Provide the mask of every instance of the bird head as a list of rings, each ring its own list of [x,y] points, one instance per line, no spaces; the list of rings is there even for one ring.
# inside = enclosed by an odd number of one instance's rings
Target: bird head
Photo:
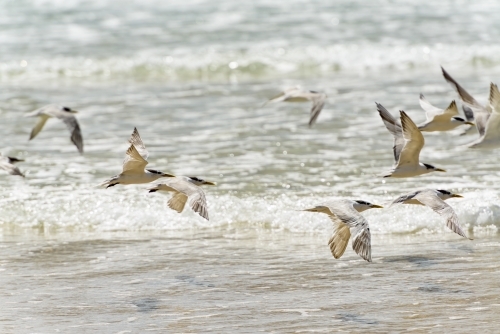
[[[383,208],[383,206],[378,205],[370,203],[365,201],[359,200],[354,200],[353,207],[359,212],[360,212],[373,208]]]
[[[452,117],[451,121],[453,122],[457,122],[466,125],[464,124],[469,125],[470,125],[474,126],[475,124],[475,123],[468,121],[467,121],[464,119],[460,117]]]
[[[216,185],[216,183],[215,182],[207,181],[197,177],[189,177],[188,175],[188,180],[196,185]]]
[[[446,172],[446,170],[440,168],[436,168],[436,167],[429,164],[427,164],[423,163],[422,165],[428,170],[442,172]]]
[[[461,195],[452,193],[446,190],[440,189],[438,189],[437,192],[438,197],[443,200],[445,200],[451,198],[463,198],[463,196]]]
[[[64,107],[63,105],[62,110],[65,112],[71,113],[75,114],[79,112],[68,107]]]

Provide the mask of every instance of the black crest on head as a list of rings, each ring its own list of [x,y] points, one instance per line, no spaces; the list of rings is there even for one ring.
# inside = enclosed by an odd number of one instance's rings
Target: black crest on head
[[[461,122],[465,122],[465,120],[463,118],[459,117],[453,117],[453,119],[454,119]]]
[[[450,192],[446,190],[438,189],[437,191],[445,195],[451,195],[451,194]]]
[[[155,170],[149,169],[147,169],[148,172],[156,174],[163,174],[163,172]]]
[[[199,182],[202,182],[205,181],[197,177],[189,177],[191,180]]]
[[[63,105],[62,110],[64,111],[69,112],[72,110],[68,107],[64,107]]]
[[[435,167],[429,164],[423,163],[424,166],[428,169],[435,169]]]
[[[363,205],[370,206],[371,204],[365,201],[360,200],[356,200],[357,203]]]

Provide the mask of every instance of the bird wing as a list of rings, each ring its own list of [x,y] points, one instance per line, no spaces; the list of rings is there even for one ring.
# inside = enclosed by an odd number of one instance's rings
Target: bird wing
[[[168,178],[165,182],[168,186],[177,191],[176,195],[172,199],[179,193],[187,197],[192,210],[197,213],[202,217],[209,220],[208,212],[205,194],[202,188],[180,178],[174,178]]]
[[[9,162],[9,158],[7,157],[0,157],[0,168],[8,172],[9,174],[14,175],[18,175],[24,177],[25,177],[23,173],[20,171],[18,167]]]
[[[485,131],[487,121],[491,110],[488,110],[491,108],[486,108],[475,100],[466,90],[462,87],[442,68],[443,75],[446,81],[451,84],[454,89],[456,90],[464,104],[473,112],[475,123],[480,136],[483,136]],[[490,88],[490,94],[491,92],[491,86]]]
[[[329,216],[333,223],[333,227],[332,236],[329,240],[328,244],[330,248],[331,252],[335,259],[340,258],[344,253],[349,241],[351,235],[349,226],[343,223],[337,216],[333,215],[329,215]]]
[[[326,100],[326,94],[317,94],[311,99],[313,103],[310,113],[310,117],[309,126],[310,128],[315,122],[323,108]]]
[[[496,141],[500,146],[500,93],[496,84],[491,83],[490,88],[490,104],[492,112],[488,119],[485,130],[484,136],[481,141]]]
[[[458,109],[455,101],[453,100],[447,108],[438,114],[433,115],[433,120],[437,122],[448,122],[450,121],[452,117],[460,115],[459,114]]]
[[[425,143],[424,137],[423,136],[418,128],[408,115],[404,111],[400,111],[402,127],[403,135],[405,142],[404,146],[400,154],[399,159],[397,163],[398,166],[409,164],[414,165],[419,163],[419,154]]]
[[[71,135],[71,140],[77,148],[80,153],[83,153],[83,140],[80,127],[78,122],[76,118],[73,114],[62,111],[57,112],[53,112],[53,115],[65,123]]]
[[[133,174],[138,173],[144,173],[145,167],[148,163],[139,153],[133,143],[126,152],[126,156],[123,165],[123,173]]]
[[[397,163],[399,159],[400,154],[404,146],[405,142],[403,135],[401,126],[395,118],[389,113],[385,107],[378,103],[376,103],[378,112],[384,123],[389,132],[393,135],[394,139],[393,151],[394,155],[395,162]]]
[[[188,199],[188,198],[185,194],[178,192],[176,192],[173,196],[168,202],[168,206],[172,209],[180,213],[182,212]]]
[[[352,247],[355,252],[368,262],[372,262],[371,255],[371,235],[368,223],[365,218],[360,215],[360,216],[355,227],[351,229],[353,237],[352,242]]]
[[[134,128],[134,130],[129,140],[129,143],[135,146],[135,147],[144,160],[148,160],[149,153],[146,148],[138,132],[137,128]]]
[[[440,114],[444,111],[443,110],[434,106],[428,102],[423,94],[420,94],[419,102],[421,107],[426,111],[426,116],[428,120],[432,120],[433,119],[435,115]]]
[[[449,229],[461,236],[467,238],[464,232],[459,225],[459,221],[458,217],[454,211],[449,205],[439,198],[435,192],[431,190],[426,191],[422,191],[414,197],[423,204],[429,207],[441,216],[446,220],[446,224]]]
[[[467,121],[472,122],[474,121],[474,114],[472,109],[464,104],[462,104],[462,109],[464,113],[465,117]],[[467,135],[467,134],[472,132],[473,130],[478,128],[475,126],[468,125],[465,130],[463,130],[460,134],[460,136]]]
[[[371,238],[368,223],[365,218],[354,209],[352,201],[343,200],[345,201],[338,201],[326,205],[332,214],[330,216],[334,223],[334,232],[336,231],[341,234],[336,238],[333,235],[332,239],[339,242],[334,247],[330,245],[333,254],[333,249],[344,252],[345,246],[343,243],[348,235],[343,226],[338,224],[341,223],[351,230],[349,234],[353,236],[352,243],[353,250],[364,259],[369,262],[371,262]]]
[[[31,132],[29,140],[31,140],[37,136],[38,134],[43,128],[46,122],[50,117],[50,116],[44,114],[40,114],[37,122]]]
[[[400,196],[391,202],[390,206],[403,203],[408,200],[413,199],[419,192],[420,191],[416,191],[406,194]]]

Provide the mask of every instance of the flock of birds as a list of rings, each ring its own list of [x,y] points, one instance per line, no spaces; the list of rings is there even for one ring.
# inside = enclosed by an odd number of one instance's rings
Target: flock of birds
[[[418,127],[404,111],[400,111],[400,122],[380,104],[376,102],[377,110],[385,126],[394,138],[394,165],[390,171],[381,176],[385,177],[402,178],[413,177],[432,172],[445,172],[445,170],[419,161],[419,156],[425,142],[422,132],[441,131],[451,131],[462,125],[476,126],[479,137],[467,146],[473,148],[493,148],[500,147],[500,93],[497,86],[491,82],[488,106],[484,106],[479,103],[442,68],[443,77],[452,85],[462,101],[465,120],[459,114],[455,100],[444,110],[432,105],[420,94],[420,105],[426,112],[426,121]],[[101,185],[107,188],[117,185],[142,184],[149,183],[164,177],[164,182],[148,189],[150,192],[165,191],[174,193],[167,203],[170,208],[181,213],[188,202],[192,210],[205,219],[209,220],[206,198],[201,185],[216,185],[213,182],[190,176],[178,176],[147,168],[149,154],[136,127],[129,139],[130,146],[127,150],[121,173],[105,181]],[[351,238],[353,250],[365,260],[371,262],[371,236],[368,221],[359,213],[371,208],[382,208],[382,206],[359,200],[340,199],[302,211],[326,213],[333,222],[333,234],[329,242],[332,255],[337,259],[343,255]],[[427,205],[444,219],[448,228],[462,237],[468,238],[460,226],[458,216],[444,200],[463,196],[441,189],[421,189],[398,197],[389,205],[404,204]],[[74,115],[78,112],[70,108],[56,105],[49,105],[25,115],[29,117],[38,117],[38,121],[32,130],[29,140],[34,139],[42,129],[49,118],[57,118],[65,123],[71,134],[71,140],[77,148],[83,154],[83,140],[79,123]],[[327,98],[326,94],[294,87],[284,91],[264,104],[271,102],[313,102],[310,114],[309,126],[313,126],[321,111]],[[14,164],[24,160],[0,155],[0,167],[13,175],[25,176]],[[470,126],[463,134],[471,132]]]

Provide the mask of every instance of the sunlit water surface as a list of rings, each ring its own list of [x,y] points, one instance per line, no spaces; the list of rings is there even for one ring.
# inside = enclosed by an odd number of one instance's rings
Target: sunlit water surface
[[[6,306],[0,313],[1,332],[138,332],[148,330],[179,332],[330,332],[334,330],[377,332],[404,330],[461,332],[463,328],[497,329],[498,299],[497,230],[500,225],[498,150],[479,151],[462,148],[477,135],[427,134],[421,160],[449,171],[408,179],[383,179],[379,176],[392,166],[392,140],[374,107],[377,100],[395,114],[402,108],[418,123],[426,119],[417,102],[421,92],[436,106],[444,107],[458,97],[440,75],[441,64],[480,101],[486,104],[489,82],[500,83],[499,4],[485,1],[471,2],[442,1],[435,4],[348,1],[308,3],[299,1],[238,3],[229,1],[116,1],[69,1],[18,1],[0,3],[0,44],[0,151],[27,160],[19,165],[26,179],[0,174],[1,295]],[[365,212],[372,231],[374,264],[364,262],[349,248],[340,261],[332,258],[326,245],[332,225],[326,216],[295,211],[335,198],[353,198],[384,204],[405,192],[422,187],[438,187],[461,193],[465,198],[448,200],[473,242],[449,232],[440,217],[426,207],[403,206]],[[99,183],[120,172],[128,137],[136,126],[150,152],[149,167],[183,175],[194,175],[219,183],[206,189],[211,221],[206,221],[188,210],[180,215],[166,207],[167,195],[147,193],[145,185],[100,189]],[[51,102],[76,108],[85,143],[85,155],[79,156],[62,122],[50,120],[35,140],[27,141],[35,121],[22,115]],[[307,128],[309,103],[261,105],[284,88],[295,85],[325,92],[329,99],[314,128]]]

